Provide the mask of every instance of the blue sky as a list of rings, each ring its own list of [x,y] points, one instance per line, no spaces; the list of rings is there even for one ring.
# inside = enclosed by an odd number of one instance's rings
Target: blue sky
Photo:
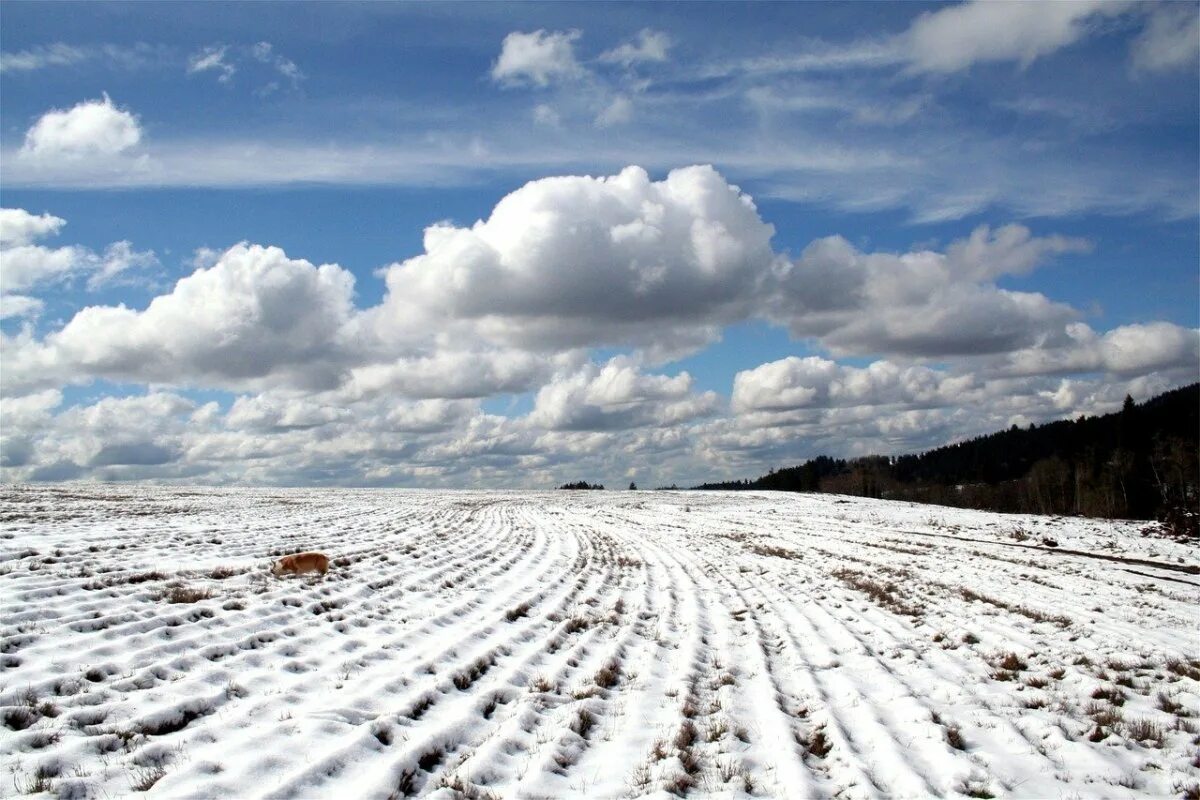
[[[1129,391],[1140,397],[1196,379],[1200,244],[1196,5],[1081,1],[1069,4],[478,4],[4,3],[0,31],[0,200],[8,215],[1,264],[5,476],[278,483],[540,485],[567,478],[671,482],[747,473],[825,452],[841,455],[921,449],[1009,424],[1109,410]]]

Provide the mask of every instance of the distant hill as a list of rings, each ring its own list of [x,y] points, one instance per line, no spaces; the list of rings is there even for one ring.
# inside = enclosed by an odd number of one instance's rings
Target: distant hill
[[[774,471],[757,479],[705,484],[696,489],[811,491],[833,492],[1001,511],[1144,519],[1161,518],[1177,508],[1195,513],[1200,495],[1200,463],[1196,452],[1200,436],[1200,383],[1164,393],[1139,405],[1128,397],[1121,412],[1006,430],[914,455],[878,456],[844,460],[821,456],[796,466]]]

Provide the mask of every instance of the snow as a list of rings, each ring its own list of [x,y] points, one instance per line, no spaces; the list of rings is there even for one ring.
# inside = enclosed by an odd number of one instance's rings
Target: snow
[[[230,490],[77,485],[0,488],[0,792],[66,797],[292,797],[381,798],[401,796],[539,798],[668,796],[761,797],[1163,797],[1200,785],[1200,640],[1197,629],[1200,547],[1141,535],[1142,523],[1014,516],[826,495],[666,492],[442,492],[374,490]],[[267,572],[273,557],[305,550],[322,550],[332,561],[329,575],[275,578]]]

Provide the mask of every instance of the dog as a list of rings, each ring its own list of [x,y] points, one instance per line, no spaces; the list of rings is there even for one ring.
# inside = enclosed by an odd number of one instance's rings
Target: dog
[[[303,552],[282,557],[272,565],[271,571],[273,575],[277,577],[287,574],[301,574],[311,572],[319,572],[322,576],[328,572],[329,560],[327,556],[318,552]]]

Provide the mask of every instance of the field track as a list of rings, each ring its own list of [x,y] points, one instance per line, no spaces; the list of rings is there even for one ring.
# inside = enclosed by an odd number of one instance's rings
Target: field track
[[[1200,783],[1200,548],[1141,535],[1141,524],[1011,516],[821,495],[661,492],[458,493],[414,491],[169,489],[71,486],[0,489],[0,795],[219,797],[637,797],[651,795],[806,798],[1179,796]],[[325,551],[334,565],[325,577],[274,579],[266,571],[273,557],[302,550]]]

